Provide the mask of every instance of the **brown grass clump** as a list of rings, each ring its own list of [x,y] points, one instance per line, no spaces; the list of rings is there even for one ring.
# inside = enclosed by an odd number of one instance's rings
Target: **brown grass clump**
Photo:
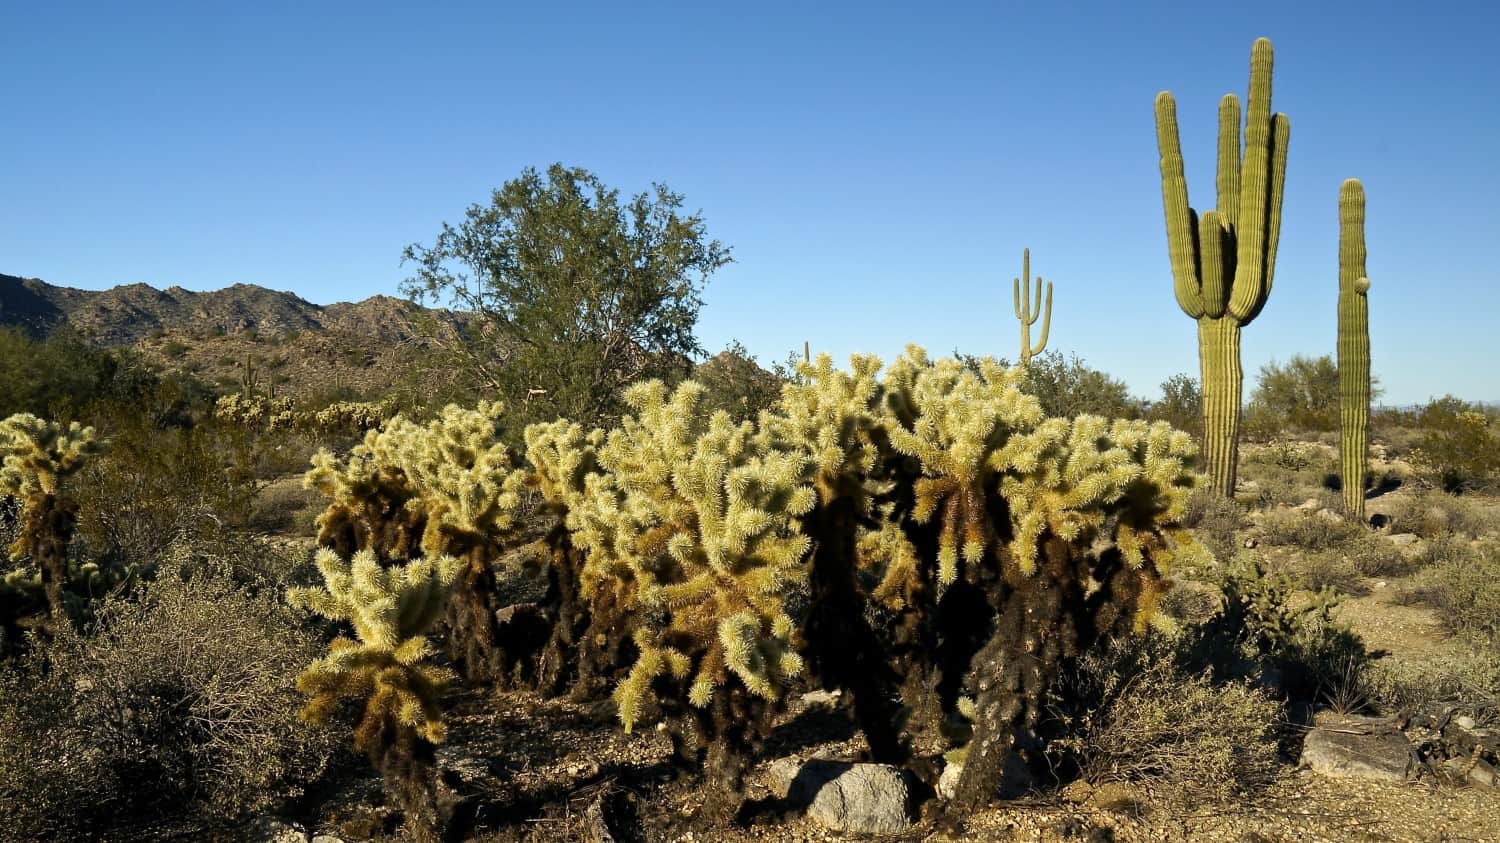
[[[1123,782],[1150,783],[1153,793],[1177,804],[1239,797],[1262,790],[1274,781],[1281,767],[1278,729],[1282,719],[1281,705],[1245,681],[1217,683],[1206,673],[1191,673],[1178,666],[1177,641],[1153,632],[1148,639],[1123,640],[1083,659],[1071,679],[1079,698],[1098,702],[1076,721],[1073,734],[1057,742],[1048,752],[1066,755],[1089,783]]]
[[[1261,523],[1261,537],[1263,542],[1269,545],[1290,546],[1312,551],[1327,550],[1346,546],[1365,534],[1363,528],[1353,523],[1300,509],[1274,510],[1266,513]]]

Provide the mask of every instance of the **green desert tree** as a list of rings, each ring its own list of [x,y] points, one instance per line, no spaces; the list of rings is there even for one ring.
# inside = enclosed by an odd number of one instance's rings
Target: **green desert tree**
[[[436,654],[425,633],[442,614],[450,590],[460,574],[463,564],[451,557],[425,557],[398,566],[382,566],[371,551],[360,551],[348,562],[326,547],[317,553],[316,564],[324,580],[324,587],[289,589],[288,601],[332,620],[351,623],[356,638],[336,637],[328,655],[307,667],[297,678],[297,688],[310,698],[301,716],[310,722],[325,723],[347,699],[363,705],[354,736],[355,748],[364,752],[383,777],[388,791],[403,811],[408,833],[416,840],[436,840],[443,824],[438,802],[434,760],[436,744],[443,740],[445,729],[439,700],[452,673],[431,663]]]
[[[417,267],[402,289],[414,299],[440,301],[479,317],[461,342],[447,342],[436,332],[432,340],[445,346],[444,362],[475,386],[508,402],[524,422],[549,421],[561,415],[589,425],[615,417],[621,409],[620,390],[633,381],[655,377],[676,380],[686,374],[689,356],[703,353],[693,332],[701,302],[700,293],[709,276],[731,260],[729,248],[708,238],[701,214],[682,214],[683,197],[660,184],[625,201],[588,170],[554,164],[543,173],[529,168],[494,192],[489,204],[473,204],[457,226],[445,224],[431,246],[412,244],[402,257]]]

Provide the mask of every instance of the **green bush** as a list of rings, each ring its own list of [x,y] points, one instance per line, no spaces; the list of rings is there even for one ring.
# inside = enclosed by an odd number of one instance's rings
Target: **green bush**
[[[1147,414],[1148,419],[1166,421],[1176,427],[1202,437],[1202,397],[1201,388],[1197,378],[1187,374],[1175,374],[1161,384],[1163,399],[1150,405]]]
[[[755,418],[761,411],[769,408],[779,398],[784,380],[772,372],[763,369],[741,344],[733,340],[717,355],[697,365],[692,377],[706,388],[702,404],[711,410],[726,410],[736,422]]]
[[[97,823],[162,812],[202,811],[224,819],[270,809],[299,794],[321,773],[339,744],[332,730],[310,729],[296,717],[302,701],[291,683],[299,668],[320,653],[320,642],[270,589],[257,594],[235,584],[226,571],[168,562],[158,580],[143,588],[135,600],[118,595],[101,602],[90,635],[65,630],[35,659],[0,678],[0,832],[12,839],[76,839]]]
[[[1393,530],[1414,533],[1426,539],[1435,539],[1446,534],[1456,534],[1469,538],[1479,538],[1495,530],[1500,524],[1485,504],[1466,497],[1459,497],[1436,491],[1422,491],[1409,495],[1403,494],[1390,512]]]
[[[1075,418],[1080,415],[1090,414],[1113,418],[1138,418],[1143,414],[1141,402],[1131,397],[1125,383],[1089,366],[1078,356],[1065,357],[1057,351],[1048,351],[1031,359],[1026,369],[1022,389],[1040,400],[1043,411],[1049,417]]]
[[[1199,489],[1189,498],[1184,518],[1184,524],[1193,529],[1196,536],[1218,560],[1231,560],[1237,555],[1239,546],[1238,532],[1246,525],[1245,514],[1237,502],[1222,497],[1207,489]]]
[[[1500,438],[1494,433],[1495,425],[1489,413],[1480,407],[1449,396],[1431,402],[1418,413],[1415,422],[1422,431],[1409,458],[1425,479],[1447,491],[1457,493],[1488,488],[1500,471]]]

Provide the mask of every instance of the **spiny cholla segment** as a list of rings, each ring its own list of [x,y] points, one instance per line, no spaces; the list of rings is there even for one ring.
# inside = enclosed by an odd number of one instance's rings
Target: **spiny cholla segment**
[[[500,438],[502,404],[483,402],[474,410],[448,405],[438,417],[424,426],[397,415],[378,430],[371,430],[343,461],[324,449],[313,456],[313,468],[305,475],[305,486],[321,491],[332,500],[318,522],[325,534],[347,519],[367,517],[371,501],[380,500],[418,512],[427,520],[421,548],[428,553],[444,553],[455,534],[469,544],[480,543],[513,529],[526,474]]]
[[[444,728],[438,700],[452,673],[426,662],[435,653],[425,634],[441,613],[462,565],[452,557],[425,557],[400,566],[382,567],[372,552],[360,551],[348,563],[331,550],[321,549],[315,560],[324,580],[324,588],[290,589],[288,601],[333,620],[351,622],[357,638],[339,638],[332,642],[329,655],[313,663],[298,676],[297,687],[311,698],[303,712],[305,720],[325,722],[345,697],[365,698],[365,711],[355,734],[357,747],[364,751],[388,721],[413,728],[430,742],[442,741]]]
[[[94,429],[74,422],[65,427],[22,412],[0,422],[0,494],[24,498],[36,493],[52,495],[57,493],[59,482],[79,469],[88,458],[103,451],[104,443],[96,439]]]
[[[692,382],[682,384],[669,396],[663,383],[649,382],[631,387],[624,396],[636,415],[626,417],[596,454],[603,473],[585,476],[584,491],[568,514],[576,543],[588,552],[585,588],[598,588],[603,581],[629,580],[648,619],[635,633],[641,655],[614,694],[627,730],[642,716],[654,679],[663,675],[690,681],[689,702],[702,707],[735,676],[753,695],[778,699],[787,679],[803,669],[793,643],[793,624],[784,602],[790,587],[807,576],[802,564],[810,543],[797,529],[795,520],[813,507],[816,493],[800,479],[806,474],[806,457],[766,446],[750,423],[735,425],[727,413],[706,414],[701,408],[702,386]]]

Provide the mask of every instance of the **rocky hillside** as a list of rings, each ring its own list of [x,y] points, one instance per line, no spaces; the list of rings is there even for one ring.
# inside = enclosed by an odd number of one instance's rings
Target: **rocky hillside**
[[[379,295],[357,302],[318,306],[294,294],[241,283],[211,292],[194,292],[176,286],[160,290],[144,284],[124,285],[98,292],[51,285],[41,280],[0,274],[0,326],[13,326],[39,338],[66,327],[102,347],[129,347],[168,370],[184,370],[227,390],[253,376],[261,388],[276,387],[280,394],[314,396],[337,392],[366,395],[379,392],[410,371],[413,360],[430,344],[421,324],[433,319],[440,335],[452,339],[464,325],[464,316],[450,311],[426,309],[400,299]]]
[[[432,314],[451,327],[459,324],[459,318],[447,311],[427,311],[406,301],[379,295],[357,302],[318,306],[293,294],[242,283],[211,292],[194,292],[175,286],[162,290],[140,283],[93,291],[55,286],[40,280],[0,274],[0,325],[15,325],[38,337],[66,325],[104,346],[128,346],[168,331],[204,336],[249,333],[284,338],[308,331],[343,330],[383,342],[401,342],[414,337],[413,323],[420,314]]]

